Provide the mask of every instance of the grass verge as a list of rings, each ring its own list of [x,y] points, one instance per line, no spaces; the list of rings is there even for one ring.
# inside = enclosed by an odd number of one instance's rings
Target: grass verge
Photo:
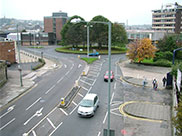
[[[97,58],[92,58],[88,57],[90,58],[82,57],[84,58],[80,58],[85,61],[89,64],[91,64],[95,61],[99,59]]]
[[[81,54],[87,54],[87,48],[82,46],[78,46],[78,48],[72,48],[72,46],[67,46],[65,47],[61,47],[54,49],[58,52],[66,53]],[[128,50],[124,47],[112,47],[111,50],[111,54],[121,54],[126,53],[126,50]],[[108,49],[107,47],[103,47],[100,51],[98,48],[94,47],[92,47],[91,49],[90,47],[90,52],[91,54],[93,49],[94,49],[98,52],[100,53],[98,54],[108,54]]]

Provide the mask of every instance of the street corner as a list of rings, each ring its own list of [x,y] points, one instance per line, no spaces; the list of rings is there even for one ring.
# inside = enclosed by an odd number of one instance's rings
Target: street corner
[[[164,105],[160,103],[144,101],[129,101],[120,105],[119,108],[120,114],[121,114],[125,117],[126,117],[137,120],[153,122],[160,123],[163,121],[169,121],[170,119],[169,112],[170,114],[170,106]]]

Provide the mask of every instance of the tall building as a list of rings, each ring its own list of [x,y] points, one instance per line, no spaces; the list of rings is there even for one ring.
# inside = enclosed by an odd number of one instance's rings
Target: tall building
[[[155,30],[163,30],[168,32],[177,33],[182,33],[182,6],[177,3],[173,4],[162,5],[161,9],[151,11],[153,12],[152,15],[152,29]]]
[[[55,41],[56,44],[57,42],[61,41],[61,35],[60,33],[63,26],[66,22],[68,18],[67,13],[63,12],[59,11],[61,12],[56,12],[52,13],[52,16],[48,16],[44,17],[44,31],[48,33],[53,33],[53,38]]]

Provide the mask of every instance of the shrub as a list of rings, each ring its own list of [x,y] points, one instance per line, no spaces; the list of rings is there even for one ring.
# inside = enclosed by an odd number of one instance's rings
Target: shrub
[[[172,61],[173,57],[173,53],[169,51],[165,51],[167,52],[159,52],[155,53],[154,61],[155,61],[159,60],[164,59]]]
[[[154,65],[166,67],[171,67],[172,66],[172,62],[168,60],[164,59],[160,59],[161,60],[157,60],[155,63],[154,61]]]
[[[36,70],[44,66],[45,64],[45,60],[40,58],[38,60],[40,63],[39,64],[32,68],[32,70]]]

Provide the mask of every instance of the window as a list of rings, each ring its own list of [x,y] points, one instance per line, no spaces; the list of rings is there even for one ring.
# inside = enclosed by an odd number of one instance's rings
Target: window
[[[98,99],[97,95],[94,99],[94,105],[95,105]]]

